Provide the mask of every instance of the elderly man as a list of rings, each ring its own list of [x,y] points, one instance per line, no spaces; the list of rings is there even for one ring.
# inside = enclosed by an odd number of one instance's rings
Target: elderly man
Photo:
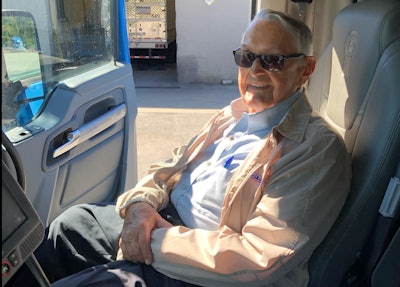
[[[140,281],[148,286],[258,286],[306,286],[308,281],[307,260],[329,230],[345,201],[350,186],[350,164],[346,149],[341,138],[319,116],[314,114],[305,96],[305,85],[313,73],[316,61],[311,52],[312,40],[311,32],[305,24],[280,12],[265,10],[258,13],[246,29],[240,47],[233,52],[235,62],[239,66],[238,83],[241,97],[217,113],[190,142],[187,146],[176,149],[173,162],[155,166],[136,186],[119,197],[115,206],[82,205],[71,208],[54,221],[50,227],[47,238],[39,250],[38,257],[52,281],[94,265],[105,264],[79,273],[56,282],[56,286],[88,286],[92,284],[108,286],[125,286],[124,279]]]

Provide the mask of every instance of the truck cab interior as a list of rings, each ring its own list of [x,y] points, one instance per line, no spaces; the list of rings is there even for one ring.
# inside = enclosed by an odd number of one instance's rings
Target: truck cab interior
[[[365,273],[364,286],[398,286],[400,282],[395,270],[399,268],[399,240],[400,232],[398,220],[399,204],[394,198],[399,196],[400,114],[400,100],[397,83],[400,78],[400,1],[364,1],[346,7],[335,18],[332,30],[332,40],[320,58],[317,70],[309,86],[310,100],[317,111],[342,134],[352,158],[352,188],[344,208],[330,232],[310,260],[310,286],[348,286],[361,270]]]
[[[327,32],[329,39],[324,39],[324,33],[315,31],[326,45],[319,54],[317,67],[308,87],[310,103],[343,137],[352,159],[352,188],[346,203],[332,228],[308,261],[310,277],[308,287],[313,287],[400,286],[400,223],[399,219],[400,209],[400,91],[398,85],[400,81],[400,0],[365,0],[348,3],[333,16],[329,14],[326,19],[332,18],[331,31]],[[3,147],[2,160],[2,279],[3,286],[15,272],[25,261],[43,286],[48,286],[48,282],[35,262],[33,252],[43,238],[44,226],[24,193],[24,169],[18,155],[3,133],[2,142]],[[323,8],[313,14],[312,22],[317,23],[327,12]],[[11,269],[8,274],[4,276],[5,269]],[[307,3],[301,3],[301,7],[306,7]],[[12,261],[16,253],[18,260]]]

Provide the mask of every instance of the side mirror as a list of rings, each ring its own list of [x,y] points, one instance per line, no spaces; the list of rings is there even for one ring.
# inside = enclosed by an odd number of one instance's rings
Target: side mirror
[[[2,107],[3,117],[11,121],[16,121],[18,126],[29,123],[38,112],[44,101],[44,90],[41,69],[40,46],[37,30],[34,18],[30,13],[24,11],[14,10],[2,10],[2,95],[3,103]]]

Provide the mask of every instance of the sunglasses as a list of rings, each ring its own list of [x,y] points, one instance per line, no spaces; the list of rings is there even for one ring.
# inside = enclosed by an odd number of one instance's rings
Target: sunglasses
[[[238,49],[233,51],[235,62],[238,66],[247,68],[251,67],[254,61],[259,58],[262,66],[265,70],[272,71],[279,71],[283,69],[284,63],[286,60],[296,58],[302,57],[306,57],[306,55],[301,53],[288,55],[287,56],[275,54],[276,55],[257,55],[249,51],[245,51],[240,49]]]

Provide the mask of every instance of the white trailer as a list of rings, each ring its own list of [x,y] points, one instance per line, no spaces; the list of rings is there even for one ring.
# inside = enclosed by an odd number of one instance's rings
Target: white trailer
[[[126,18],[130,53],[132,59],[165,59],[174,60],[176,56],[176,25],[175,0],[125,0]]]

